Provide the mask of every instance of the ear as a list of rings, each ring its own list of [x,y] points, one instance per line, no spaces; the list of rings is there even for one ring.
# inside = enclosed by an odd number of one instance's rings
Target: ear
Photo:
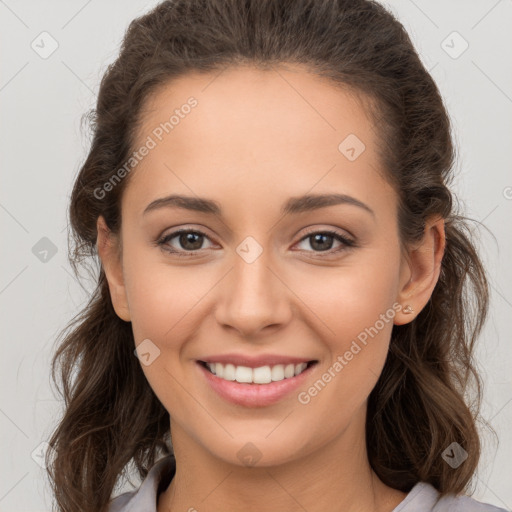
[[[400,277],[400,288],[397,301],[403,308],[395,314],[394,325],[400,325],[405,324],[413,320],[425,306],[429,300],[437,283],[440,273],[442,260],[445,248],[445,236],[444,219],[436,217],[427,221],[422,239],[408,250],[402,259]],[[404,306],[411,306],[412,314],[403,313]]]
[[[99,216],[97,220],[97,250],[107,279],[113,306],[116,313],[122,320],[129,322],[131,320],[123,274],[121,258],[121,248],[119,245],[120,241],[118,237],[113,234],[107,226],[103,216]]]

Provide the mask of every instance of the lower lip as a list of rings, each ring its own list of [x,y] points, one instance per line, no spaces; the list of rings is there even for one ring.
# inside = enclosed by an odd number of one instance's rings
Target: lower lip
[[[217,376],[212,373],[199,362],[196,362],[199,368],[212,388],[224,399],[235,404],[247,407],[263,407],[274,404],[304,384],[318,363],[314,363],[297,376],[266,384],[261,384],[239,383],[235,381],[228,381]]]

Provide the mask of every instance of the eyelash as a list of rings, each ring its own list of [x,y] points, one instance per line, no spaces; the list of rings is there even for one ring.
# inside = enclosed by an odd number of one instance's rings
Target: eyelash
[[[155,245],[167,252],[174,255],[187,258],[195,256],[201,250],[191,251],[178,251],[170,248],[166,244],[171,240],[182,234],[191,233],[208,238],[208,235],[198,230],[186,229],[179,229],[160,238],[155,241]],[[358,246],[354,240],[348,238],[333,230],[321,230],[319,231],[313,231],[308,233],[296,243],[299,243],[317,234],[330,235],[343,244],[337,249],[331,249],[324,251],[305,251],[320,254],[332,255]]]

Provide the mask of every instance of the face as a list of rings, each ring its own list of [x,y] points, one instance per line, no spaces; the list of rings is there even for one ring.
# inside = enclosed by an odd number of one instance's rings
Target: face
[[[151,139],[156,143],[133,170],[122,200],[122,259],[118,282],[111,270],[109,280],[115,309],[123,319],[131,321],[136,345],[145,343],[143,371],[156,395],[171,415],[171,431],[180,432],[207,454],[234,464],[243,465],[243,449],[256,451],[262,465],[282,463],[318,450],[351,430],[363,436],[366,401],[385,363],[393,323],[401,323],[400,294],[411,273],[400,252],[396,193],[382,177],[375,130],[358,99],[300,68],[282,67],[276,72],[243,67],[212,74],[189,74],[167,84],[149,98],[135,148],[139,148]],[[219,359],[228,354],[248,357],[281,356],[286,360],[317,361],[295,380],[284,392],[271,391],[268,401],[247,398],[247,390],[266,384],[238,384],[215,377],[198,361]],[[211,201],[201,212],[184,207],[185,201],[153,203],[172,194]],[[210,382],[224,380],[219,389],[242,389],[238,401],[227,398]],[[301,196],[340,195],[340,201],[300,200]],[[178,108],[173,127],[162,132],[161,127]],[[192,108],[183,107],[191,96],[198,102]]]

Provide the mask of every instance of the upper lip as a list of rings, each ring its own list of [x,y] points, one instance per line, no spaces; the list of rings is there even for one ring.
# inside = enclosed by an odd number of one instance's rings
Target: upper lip
[[[272,366],[281,364],[285,365],[290,364],[294,364],[307,363],[311,361],[316,361],[316,359],[295,357],[282,355],[265,355],[253,356],[237,354],[219,354],[200,359],[199,361],[207,363],[217,363],[228,364],[230,363],[236,366],[243,366],[253,368],[265,366]]]

